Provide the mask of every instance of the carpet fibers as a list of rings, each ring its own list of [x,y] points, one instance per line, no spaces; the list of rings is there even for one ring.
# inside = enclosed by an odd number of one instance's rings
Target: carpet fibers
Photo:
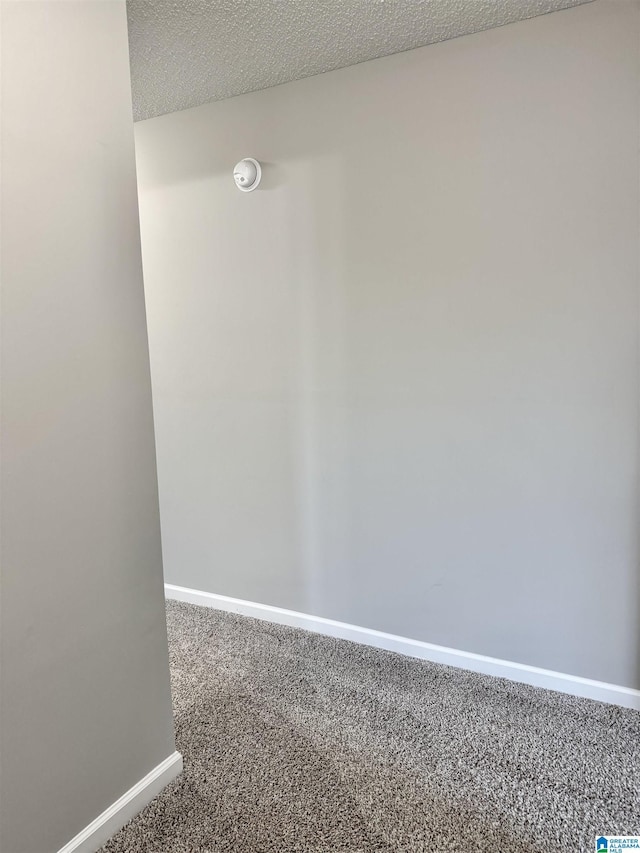
[[[470,853],[591,853],[596,834],[640,834],[640,713],[411,659],[343,641],[170,600],[167,607],[177,746],[185,761],[184,773],[103,848],[103,853],[331,853],[421,853],[427,851]]]

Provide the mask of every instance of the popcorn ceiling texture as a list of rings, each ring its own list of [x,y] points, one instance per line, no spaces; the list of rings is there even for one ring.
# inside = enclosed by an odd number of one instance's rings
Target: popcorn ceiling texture
[[[128,0],[128,13],[134,119],[140,120],[292,81],[361,62],[577,5],[589,0],[395,0],[203,0]]]

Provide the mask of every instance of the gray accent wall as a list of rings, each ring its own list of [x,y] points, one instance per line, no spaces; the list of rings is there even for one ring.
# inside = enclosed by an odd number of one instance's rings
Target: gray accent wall
[[[140,123],[136,139],[166,579],[170,583],[297,610],[459,649],[639,688],[639,478],[639,4],[620,0],[598,2]],[[247,155],[263,162],[263,186],[252,194],[239,193],[232,179],[233,165]]]
[[[2,193],[1,322],[1,505],[0,850],[4,853],[55,853],[174,751],[164,608],[154,437],[139,235],[125,7],[121,1],[3,2],[0,7],[2,61],[1,144]]]

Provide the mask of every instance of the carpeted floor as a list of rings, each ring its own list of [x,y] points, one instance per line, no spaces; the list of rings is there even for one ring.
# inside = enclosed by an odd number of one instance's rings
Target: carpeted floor
[[[536,853],[593,851],[595,834],[640,834],[640,713],[410,659],[338,640],[181,603],[168,602],[168,620],[177,745],[185,760],[185,773],[103,848],[104,853],[285,853],[308,850],[317,853],[453,853]]]

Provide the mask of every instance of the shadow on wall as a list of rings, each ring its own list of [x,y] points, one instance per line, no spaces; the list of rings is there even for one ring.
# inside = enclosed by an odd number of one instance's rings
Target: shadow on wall
[[[286,170],[281,166],[275,163],[261,161],[262,175],[262,179],[257,191],[266,192],[277,189],[285,185],[286,181]]]
[[[297,302],[294,352],[296,409],[294,430],[296,485],[296,535],[299,540],[300,565],[304,567],[307,612],[347,621],[352,614],[351,567],[353,563],[350,534],[353,496],[351,487],[349,381],[349,289],[345,277],[346,242],[349,233],[345,219],[345,194],[350,183],[345,159],[334,155],[289,164],[297,190],[288,196],[287,219],[289,254],[292,260],[293,295]]]

